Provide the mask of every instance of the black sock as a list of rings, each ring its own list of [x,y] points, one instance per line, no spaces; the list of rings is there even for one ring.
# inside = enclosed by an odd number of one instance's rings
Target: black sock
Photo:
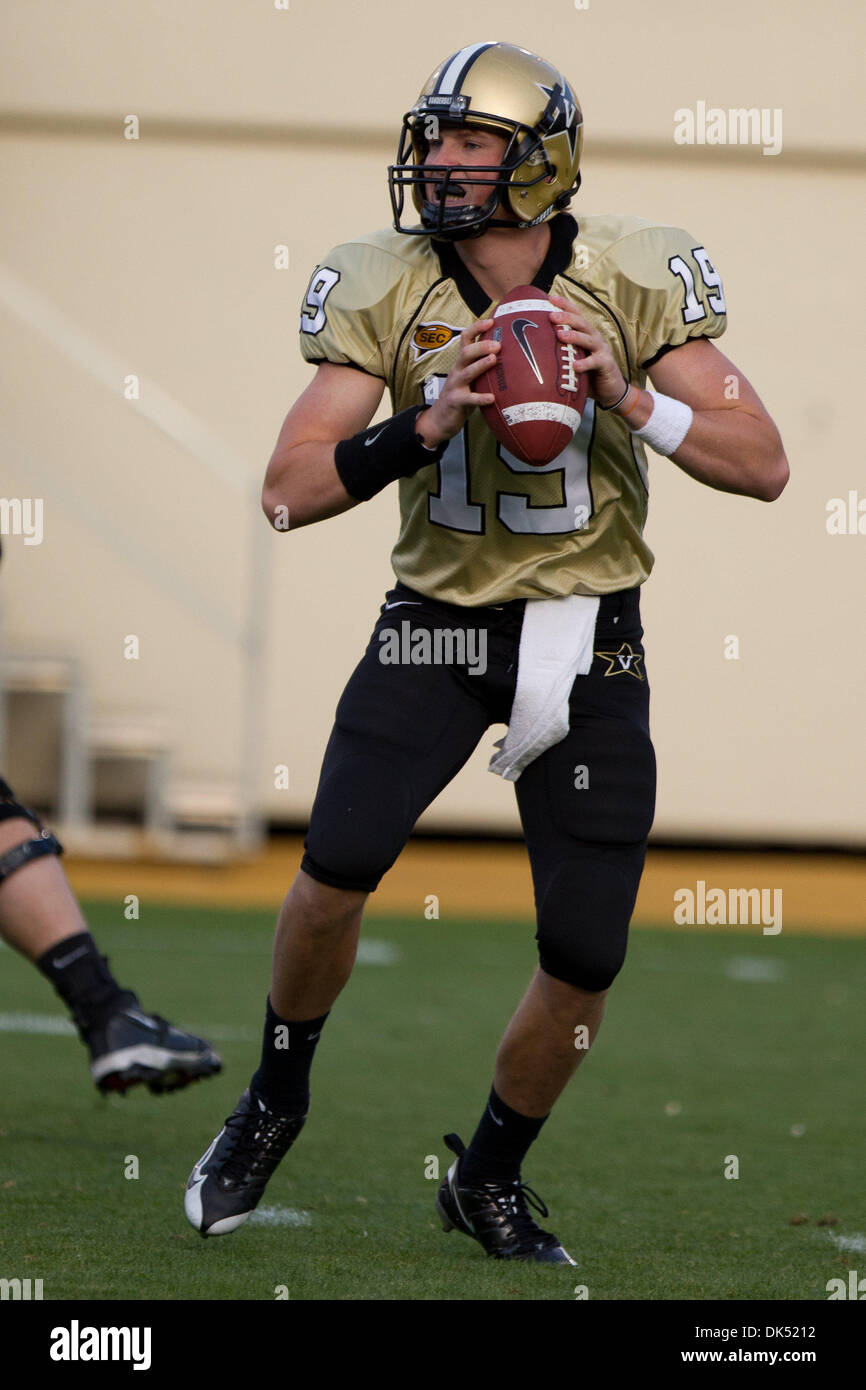
[[[51,982],[57,992],[69,1008],[82,1035],[101,1021],[121,1004],[137,1003],[136,995],[122,989],[110,971],[107,958],[101,955],[90,933],[85,931],[73,935],[57,943],[43,954],[36,963],[38,968]]]
[[[276,1014],[268,997],[263,1037],[261,1063],[249,1086],[272,1108],[288,1114],[305,1115],[310,1107],[309,1076],[316,1045],[328,1014],[308,1021],[286,1021]]]
[[[522,1160],[537,1137],[547,1117],[537,1118],[526,1117],[510,1108],[491,1087],[488,1104],[469,1146],[460,1161],[459,1175],[461,1183],[492,1181],[516,1181],[519,1177]]]

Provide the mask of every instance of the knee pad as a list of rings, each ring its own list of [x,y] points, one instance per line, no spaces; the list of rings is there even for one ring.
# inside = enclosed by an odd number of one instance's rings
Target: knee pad
[[[0,855],[0,884],[13,873],[35,859],[51,854],[59,856],[63,853],[63,847],[54,835],[43,826],[41,820],[34,812],[17,801],[9,785],[0,777],[0,820],[20,818],[30,821],[39,833],[36,837],[25,841]]]
[[[355,753],[343,757],[322,779],[313,807],[302,866],[312,877],[331,886],[372,892],[399,855],[412,829],[412,798],[409,782],[399,767],[380,757]]]
[[[539,904],[537,939],[541,967],[550,975],[583,990],[597,993],[608,988],[622,967],[625,958],[628,930],[643,866],[645,846],[642,842],[635,846],[606,847],[575,844],[574,853],[551,874]]]

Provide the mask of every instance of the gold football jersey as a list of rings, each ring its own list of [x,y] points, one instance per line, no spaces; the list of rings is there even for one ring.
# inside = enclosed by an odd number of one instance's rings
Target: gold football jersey
[[[440,461],[399,482],[401,528],[391,560],[399,580],[429,597],[460,605],[482,606],[519,598],[608,593],[642,584],[654,561],[642,535],[647,513],[648,477],[644,445],[618,416],[598,410],[590,398],[570,446],[548,465],[537,469],[508,454],[475,410]],[[488,313],[492,302],[465,268],[453,244],[382,231],[336,247],[314,272],[301,313],[301,347],[305,360],[350,365],[383,379],[389,388],[394,413],[436,398],[457,357],[461,330]],[[693,338],[720,336],[726,324],[722,282],[704,248],[685,231],[618,215],[573,218],[563,213],[551,220],[551,247],[534,284],[570,299],[608,339],[626,380],[644,387],[647,368],[667,351]]]

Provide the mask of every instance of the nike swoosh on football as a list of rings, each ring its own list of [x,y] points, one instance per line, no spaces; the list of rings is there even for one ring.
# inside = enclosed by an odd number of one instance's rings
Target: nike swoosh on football
[[[387,425],[377,432],[377,434],[369,438],[365,439],[364,443],[365,447],[370,447],[381,435],[387,427]]]
[[[538,325],[526,318],[522,318],[515,321],[512,325],[512,332],[529,363],[539,383],[543,385],[543,379],[532,350],[526,339],[526,331],[530,328],[537,329]]]

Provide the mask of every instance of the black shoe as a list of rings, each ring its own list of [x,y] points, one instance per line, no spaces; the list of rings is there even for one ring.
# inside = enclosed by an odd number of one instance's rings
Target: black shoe
[[[91,1056],[91,1075],[100,1092],[125,1092],[129,1087],[142,1083],[156,1094],[175,1090],[195,1080],[217,1074],[222,1068],[220,1057],[206,1041],[184,1032],[157,1015],[149,1015],[142,1010],[134,996],[129,995],[122,1005],[105,1019],[82,1034]]]
[[[242,1224],[258,1205],[268,1181],[303,1126],[306,1116],[291,1116],[269,1109],[262,1099],[247,1089],[221,1131],[195,1166],[188,1181],[184,1205],[188,1220],[203,1236],[227,1234]]]
[[[545,1203],[524,1182],[486,1182],[472,1186],[462,1183],[459,1176],[460,1159],[466,1148],[456,1133],[444,1136],[445,1145],[458,1156],[440,1186],[436,1199],[436,1206],[445,1232],[455,1229],[476,1239],[491,1258],[536,1261],[557,1264],[577,1265],[555,1236],[542,1231],[529,1213],[527,1202],[544,1218],[549,1214]]]

